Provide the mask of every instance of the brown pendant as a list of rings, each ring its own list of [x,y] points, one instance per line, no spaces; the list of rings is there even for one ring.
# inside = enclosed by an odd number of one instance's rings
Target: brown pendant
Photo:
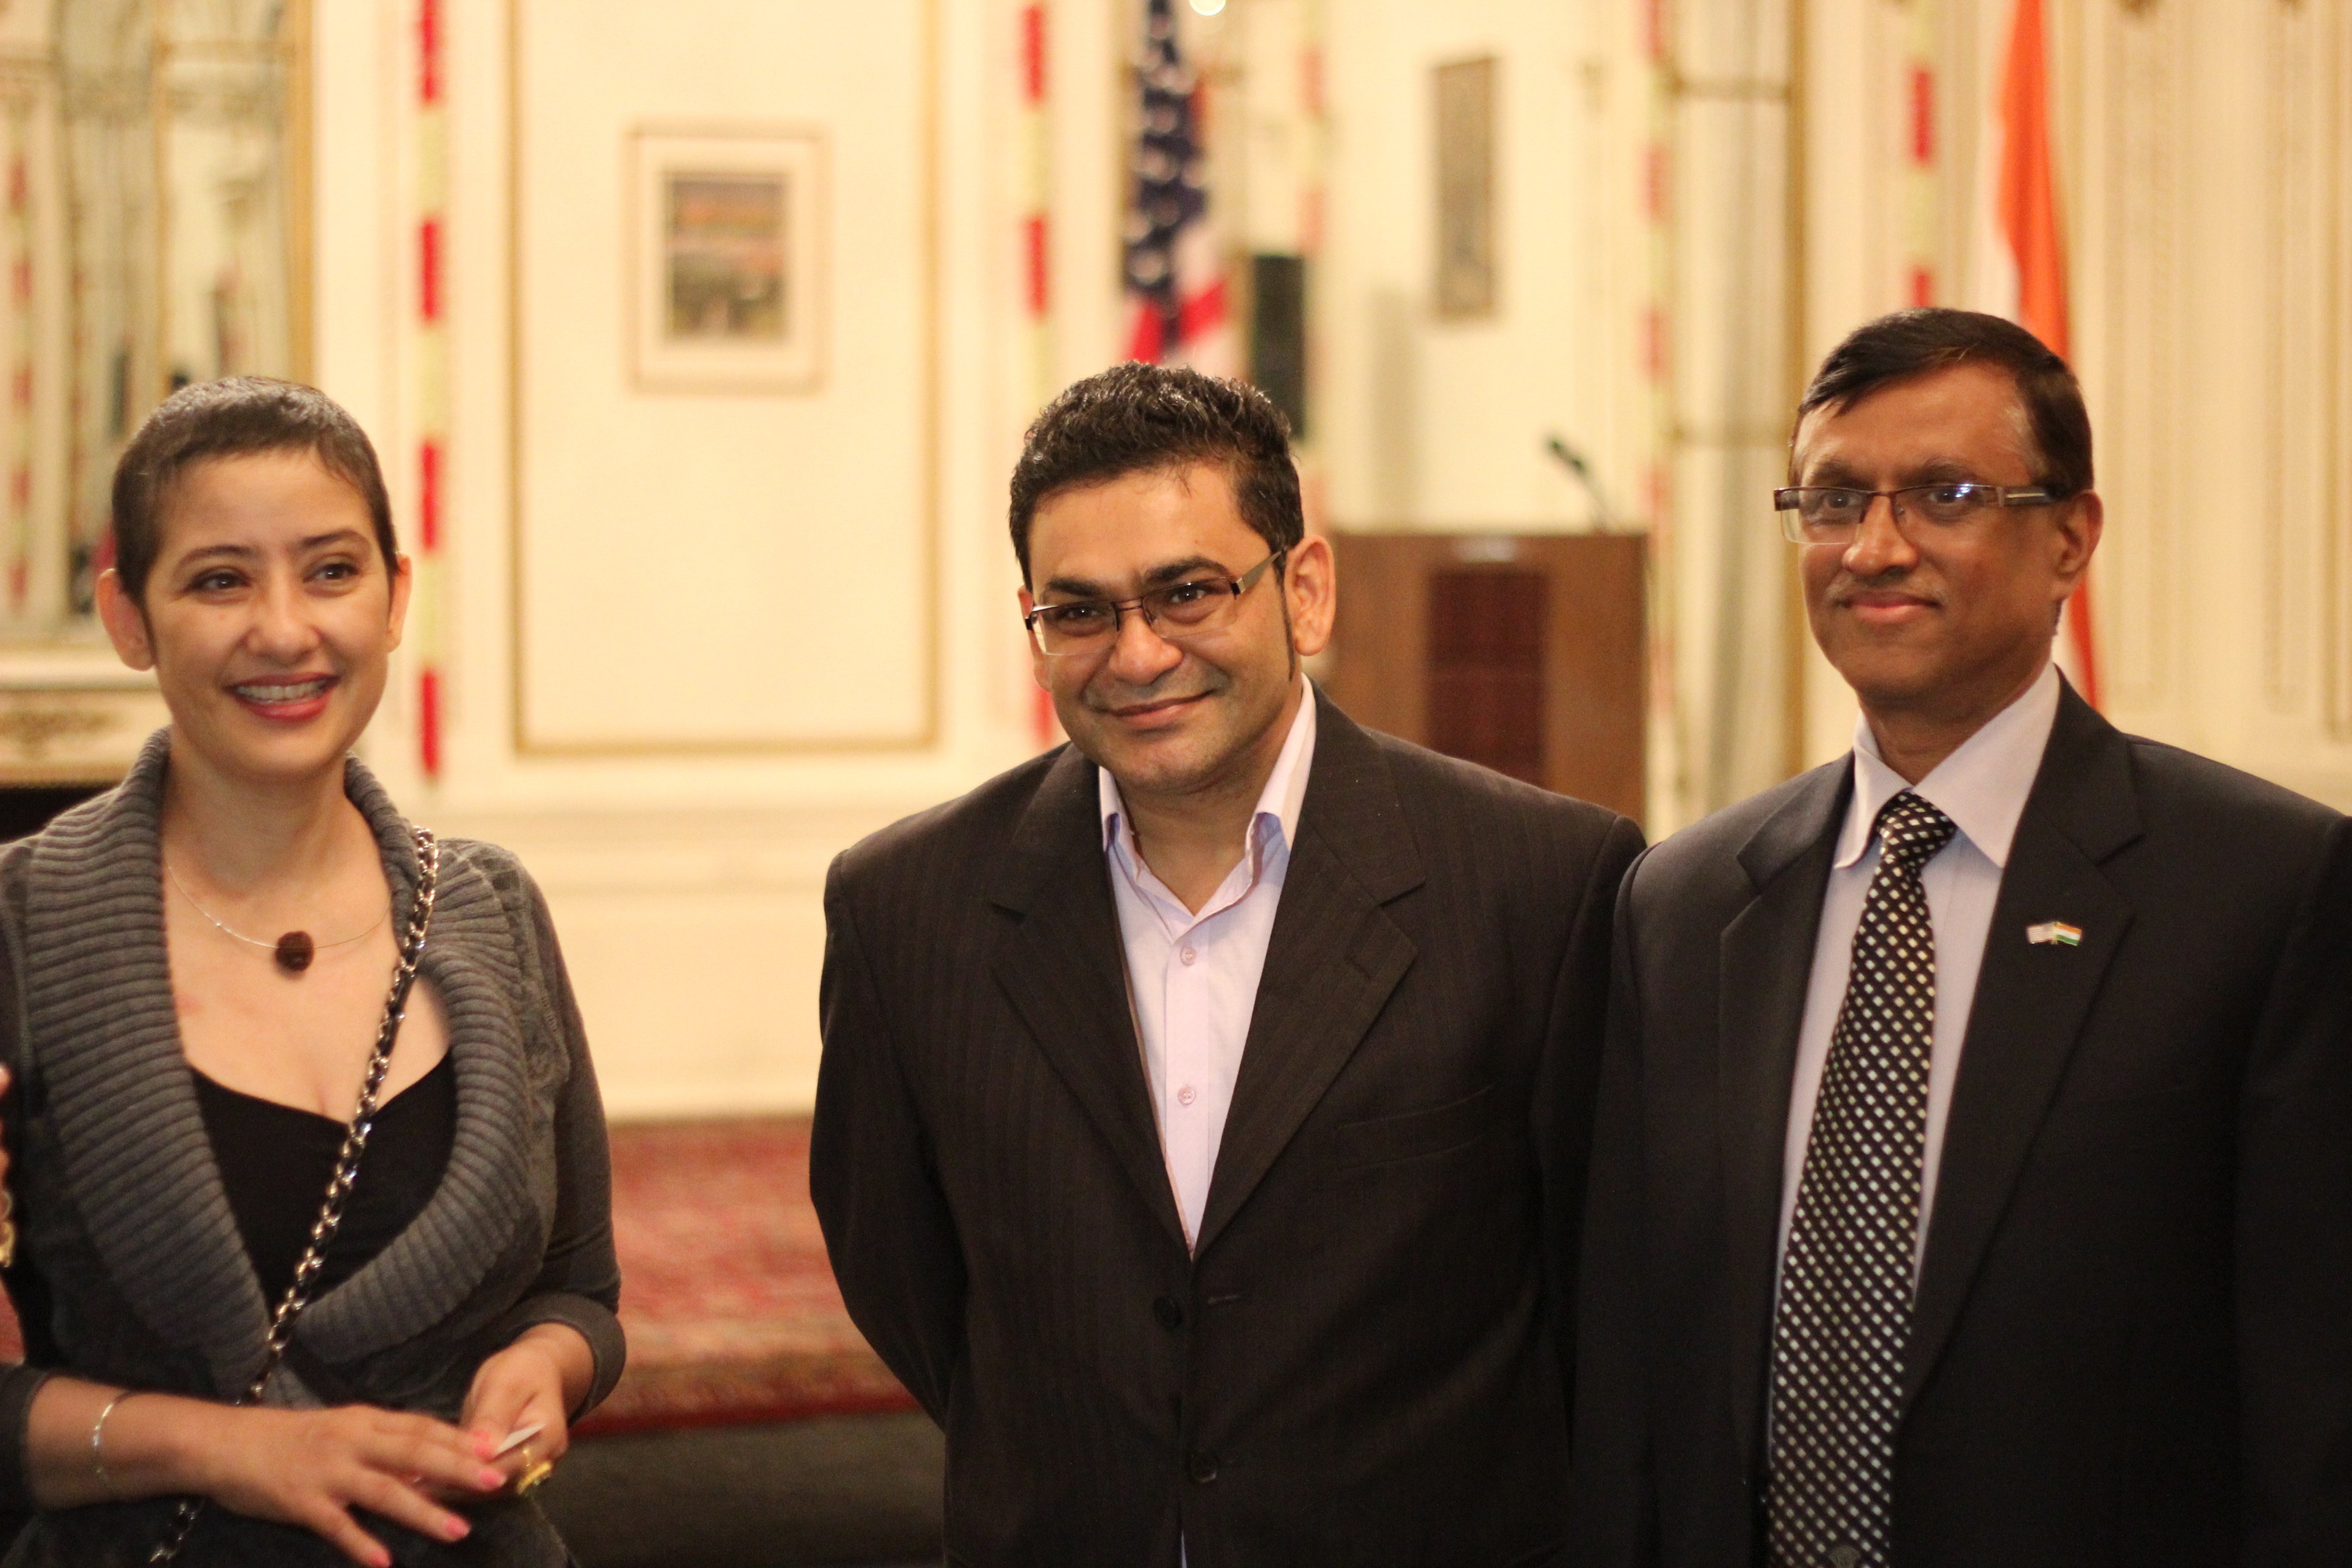
[[[290,973],[301,973],[310,966],[315,954],[315,944],[307,931],[294,931],[279,936],[274,951],[275,961],[280,968]]]

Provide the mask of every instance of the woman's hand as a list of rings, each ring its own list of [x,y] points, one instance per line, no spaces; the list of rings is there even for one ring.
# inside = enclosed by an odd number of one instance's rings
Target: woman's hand
[[[490,1464],[501,1472],[502,1484],[512,1485],[539,1464],[551,1465],[568,1450],[568,1412],[585,1395],[593,1373],[593,1357],[583,1336],[568,1327],[552,1323],[535,1325],[482,1363],[473,1382],[461,1421],[482,1450],[496,1455]],[[499,1453],[511,1433],[534,1426],[539,1430],[509,1450]]]
[[[391,1554],[353,1520],[351,1510],[364,1509],[430,1538],[461,1540],[470,1527],[437,1500],[486,1497],[507,1483],[477,1438],[460,1428],[428,1417],[358,1405],[319,1411],[234,1406],[164,1394],[132,1393],[60,1375],[40,1387],[30,1412],[27,1477],[35,1502],[45,1510],[174,1494],[200,1494],[236,1512],[310,1530],[369,1568],[390,1568]],[[91,1442],[103,1411],[102,1441]]]
[[[391,1553],[355,1522],[350,1510],[360,1507],[430,1538],[455,1542],[468,1533],[469,1524],[436,1500],[488,1496],[506,1484],[506,1475],[488,1463],[486,1447],[470,1433],[429,1417],[357,1405],[315,1412],[212,1406],[221,1430],[196,1489],[235,1512],[310,1529],[368,1568],[392,1568]],[[113,1419],[137,1410],[139,1400],[125,1403]]]

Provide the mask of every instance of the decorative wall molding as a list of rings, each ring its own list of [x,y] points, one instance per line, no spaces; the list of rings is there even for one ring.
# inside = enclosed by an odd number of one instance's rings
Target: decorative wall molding
[[[902,799],[864,805],[681,811],[594,808],[443,812],[435,822],[445,834],[495,841],[519,855],[548,898],[596,1058],[601,1095],[614,1118],[801,1111],[812,1104],[820,1050],[816,1003],[825,927],[821,895],[827,867],[844,847],[928,802]]]
[[[14,786],[71,784],[111,784],[125,773],[147,737],[170,718],[152,679],[125,669],[76,674],[44,666],[41,660],[20,658],[0,681],[0,784]]]
[[[2308,133],[2315,100],[2315,69],[2303,19],[2283,6],[2272,13],[2265,39],[2267,242],[2265,280],[2267,414],[2261,593],[2264,698],[2273,711],[2301,712],[2308,701],[2314,651],[2311,585],[2315,579],[2317,470],[2297,458],[2311,449],[2315,338],[2308,330],[2311,304],[2316,291],[2315,157]]]
[[[1795,771],[1801,757],[1803,715],[1793,555],[1763,523],[1767,493],[1786,471],[1785,419],[1804,374],[1801,301],[1804,300],[1802,113],[1796,48],[1805,20],[1801,0],[1727,0],[1712,7],[1668,8],[1656,67],[1660,112],[1658,144],[1672,173],[1658,206],[1663,230],[1656,289],[1665,331],[1656,436],[1672,504],[1652,535],[1662,600],[1658,628],[1675,666],[1672,734],[1678,755],[1672,799],[1650,803],[1654,832],[1740,800]]]
[[[2260,596],[2263,696],[2269,710],[2310,722],[2330,742],[2352,741],[2352,15],[2344,8],[2280,6],[2263,30],[2267,230],[2261,276],[2265,310],[2265,439]]]
[[[2140,14],[2094,6],[2083,9],[2075,38],[2081,82],[2080,237],[2074,261],[2078,351],[2100,446],[2100,488],[2110,522],[2099,555],[2105,683],[2109,704],[2127,711],[2159,708],[2175,695],[2179,566],[2186,543],[2181,515],[2188,476],[2185,449],[2189,314],[2184,237],[2189,214],[2187,18],[2180,5]]]
[[[2305,142],[2314,162],[2312,204],[2317,220],[2305,246],[2323,291],[2312,301],[2318,384],[2309,389],[2318,421],[2308,461],[2319,469],[2315,505],[2310,514],[2325,538],[2322,615],[2326,735],[2336,742],[2352,741],[2352,7],[2339,4],[2298,14],[2298,24],[2318,34],[2302,42],[2315,63],[2315,100],[2303,127],[2290,132]]]

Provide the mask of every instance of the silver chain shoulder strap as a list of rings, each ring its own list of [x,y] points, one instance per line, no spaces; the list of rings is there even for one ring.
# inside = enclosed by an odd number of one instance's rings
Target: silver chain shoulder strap
[[[257,1405],[287,1352],[297,1320],[308,1305],[326,1252],[338,1231],[379,1106],[382,1088],[429,928],[437,892],[441,850],[430,829],[413,827],[420,870],[415,898],[400,937],[399,953],[382,1019],[360,1092],[320,1208],[289,1288],[273,1313],[263,1363],[236,1405]],[[183,1551],[205,1506],[205,1498],[183,1498],[167,1529],[146,1560],[150,1565],[173,1563]]]

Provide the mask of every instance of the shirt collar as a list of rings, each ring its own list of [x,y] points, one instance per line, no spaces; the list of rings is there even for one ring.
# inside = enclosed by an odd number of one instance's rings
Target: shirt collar
[[[1836,868],[1855,865],[1869,849],[1879,810],[1897,794],[1909,789],[1942,811],[1971,844],[1997,867],[2004,867],[2059,709],[2060,679],[2054,665],[2045,664],[2039,677],[2016,700],[1982,726],[1915,786],[1883,762],[1866,717],[1857,720],[1853,750],[1854,792],[1837,846]]]
[[[1296,842],[1297,829],[1313,758],[1317,731],[1317,693],[1309,680],[1282,749],[1263,789],[1252,818],[1248,848],[1253,857],[1261,853],[1265,835],[1276,834],[1286,849]],[[1106,849],[1116,849],[1123,840],[1132,843],[1131,825],[1125,827],[1122,796],[1109,770],[1097,767],[1098,802]]]

